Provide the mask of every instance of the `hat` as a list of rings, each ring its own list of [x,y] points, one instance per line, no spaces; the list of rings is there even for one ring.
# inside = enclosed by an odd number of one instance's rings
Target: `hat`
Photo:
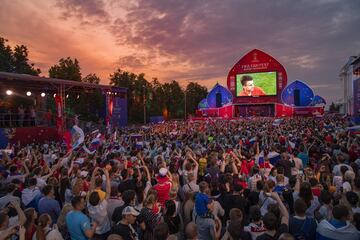
[[[81,177],[87,177],[88,175],[88,171],[81,171],[80,174]]]
[[[138,216],[139,214],[139,212],[132,207],[130,206],[128,206],[124,208],[122,212],[122,215],[130,215],[130,214],[134,216]]]
[[[163,177],[166,176],[166,175],[168,171],[166,168],[160,168],[159,173],[159,175]]]

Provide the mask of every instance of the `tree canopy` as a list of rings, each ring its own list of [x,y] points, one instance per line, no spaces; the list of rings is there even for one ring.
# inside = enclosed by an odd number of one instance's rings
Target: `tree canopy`
[[[39,68],[35,69],[33,63],[29,63],[29,59],[28,56],[29,52],[26,46],[22,45],[16,45],[13,49],[7,44],[8,40],[4,38],[0,37],[0,71],[10,72],[38,76],[41,72]]]

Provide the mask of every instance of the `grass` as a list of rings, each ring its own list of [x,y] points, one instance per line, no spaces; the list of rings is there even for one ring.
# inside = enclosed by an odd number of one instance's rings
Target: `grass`
[[[260,73],[256,73],[238,74],[236,77],[236,88],[237,96],[242,90],[241,79],[243,75],[248,75],[252,77],[254,81],[254,85],[258,87],[262,88],[267,95],[276,95],[276,72],[264,72]]]

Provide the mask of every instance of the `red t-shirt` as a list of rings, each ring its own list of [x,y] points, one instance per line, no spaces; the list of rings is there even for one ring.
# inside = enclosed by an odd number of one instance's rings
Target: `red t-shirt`
[[[171,188],[171,182],[169,181],[163,181],[165,182],[161,182],[155,185],[154,188],[158,193],[158,201],[161,205],[163,208],[165,205],[165,203],[168,199],[169,201],[169,195]]]
[[[255,86],[250,96],[263,96],[267,94],[260,88]],[[239,96],[249,96],[248,94],[243,91],[239,93]]]

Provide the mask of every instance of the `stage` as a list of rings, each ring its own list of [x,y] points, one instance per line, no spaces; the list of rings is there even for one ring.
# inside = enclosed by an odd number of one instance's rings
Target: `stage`
[[[288,80],[285,68],[274,58],[268,54],[257,49],[254,49],[241,58],[229,71],[227,79],[227,88],[217,83],[209,93],[206,98],[199,103],[195,116],[198,118],[215,118],[228,119],[246,117],[269,117],[318,116],[324,114],[324,107],[326,103],[322,97],[315,95],[313,90],[303,81],[297,80],[287,85]]]
[[[324,107],[319,106],[305,107],[296,107],[288,106],[284,104],[274,103],[270,103],[268,104],[243,104],[224,106],[220,108],[215,108],[201,109],[196,111],[195,118],[206,118],[208,117],[224,119],[234,119],[244,117],[287,117],[302,116],[307,117],[323,115],[324,113]]]

